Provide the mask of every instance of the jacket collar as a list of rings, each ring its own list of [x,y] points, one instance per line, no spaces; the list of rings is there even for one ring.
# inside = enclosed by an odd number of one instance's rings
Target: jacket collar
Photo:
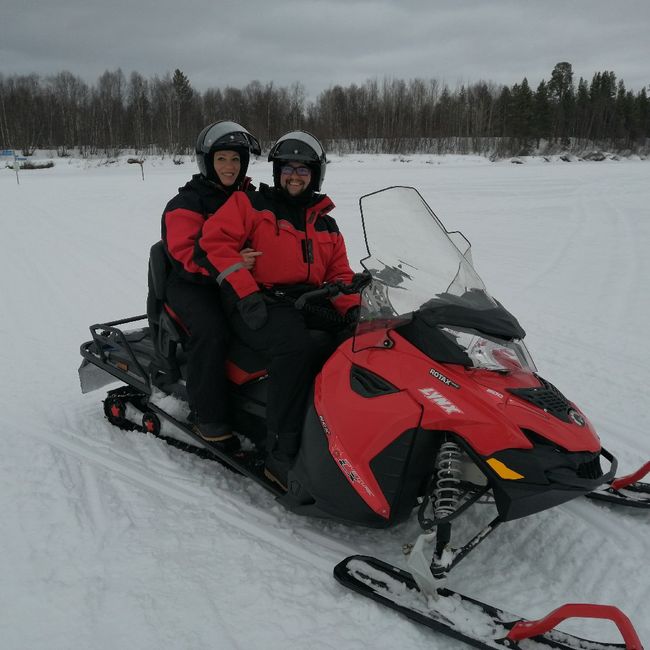
[[[331,199],[325,194],[315,193],[305,201],[295,201],[297,202],[288,201],[286,195],[275,187],[271,187],[264,183],[260,183],[259,191],[265,196],[287,204],[308,210],[315,210],[318,216],[324,215],[330,212],[335,206]]]

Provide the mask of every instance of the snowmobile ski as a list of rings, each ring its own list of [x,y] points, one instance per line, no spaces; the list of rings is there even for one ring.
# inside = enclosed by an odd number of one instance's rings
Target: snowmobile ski
[[[591,499],[600,500],[619,505],[648,509],[650,508],[650,483],[640,481],[650,472],[650,462],[647,462],[636,471],[628,475],[622,477],[616,478],[608,484],[604,484],[596,490],[586,496]]]
[[[438,591],[438,596],[426,598],[410,573],[372,557],[358,555],[346,558],[334,568],[334,577],[345,587],[391,608],[432,629],[464,642],[475,648],[492,649],[507,649],[610,650],[625,648],[629,650],[642,650],[641,642],[629,619],[616,607],[603,605],[581,604],[567,604],[555,610],[541,620],[530,621],[445,588]],[[602,643],[581,638],[553,629],[557,625],[567,618],[598,618],[611,620],[616,624],[624,640],[624,644]]]

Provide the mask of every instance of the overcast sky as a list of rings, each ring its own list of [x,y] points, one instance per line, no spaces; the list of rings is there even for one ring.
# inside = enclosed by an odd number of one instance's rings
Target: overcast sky
[[[482,80],[512,85],[526,77],[534,90],[543,77],[548,80],[556,62],[571,62],[576,83],[581,76],[590,81],[595,72],[611,70],[635,92],[650,84],[650,0],[238,0],[0,0],[0,74],[28,73],[49,74],[67,70],[93,84],[104,70],[121,68],[127,76],[134,70],[148,77],[181,68],[197,90],[228,85],[242,87],[253,80],[287,86],[300,81],[311,98],[332,85],[361,84],[369,78],[435,78],[453,87]]]

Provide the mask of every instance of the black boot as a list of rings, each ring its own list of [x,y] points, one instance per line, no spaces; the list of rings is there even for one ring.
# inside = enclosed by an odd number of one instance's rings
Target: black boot
[[[206,441],[217,447],[221,450],[227,453],[234,453],[240,449],[240,440],[233,434],[228,425],[213,423],[194,423],[191,430]]]
[[[288,473],[292,466],[299,449],[300,439],[300,433],[289,432],[289,433],[274,434],[270,432],[267,435],[267,456],[265,462],[265,476],[279,485],[283,490],[287,491],[288,487]]]
[[[266,478],[274,482],[282,488],[286,492],[288,489],[288,473],[293,463],[293,458],[289,457],[282,453],[276,450],[266,456],[264,474]]]

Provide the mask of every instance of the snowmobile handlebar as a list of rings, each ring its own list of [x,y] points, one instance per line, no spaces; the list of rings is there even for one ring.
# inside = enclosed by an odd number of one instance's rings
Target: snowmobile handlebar
[[[351,282],[347,284],[341,281],[335,281],[324,285],[316,289],[304,293],[295,300],[295,307],[298,309],[303,309],[307,303],[319,298],[331,298],[341,294],[350,294],[359,293],[363,288],[369,284],[372,278],[371,274],[367,270],[354,275]]]

